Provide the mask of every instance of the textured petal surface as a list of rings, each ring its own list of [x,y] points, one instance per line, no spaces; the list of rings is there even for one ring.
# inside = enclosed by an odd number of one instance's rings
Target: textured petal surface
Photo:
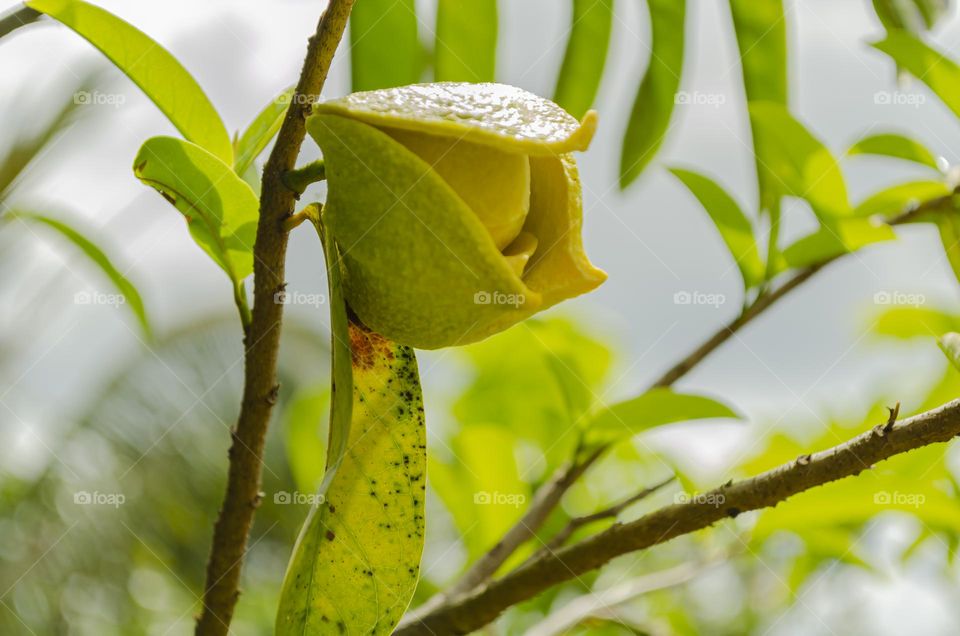
[[[540,305],[540,295],[526,287],[497,248],[481,222],[454,191],[429,165],[381,131],[360,122],[332,115],[315,115],[308,122],[308,130],[322,148],[326,162],[329,193],[325,212],[341,250],[344,267],[344,285],[348,303],[366,325],[394,341],[420,348],[432,349],[475,341],[500,330],[493,325],[512,324],[533,313]]]
[[[495,83],[479,83],[440,82],[356,93],[316,105],[314,112],[342,115],[380,127],[391,127],[458,137],[477,143],[492,145],[507,151],[535,155],[553,155],[587,148],[596,129],[597,114],[590,110],[580,123],[556,104],[519,88]]]

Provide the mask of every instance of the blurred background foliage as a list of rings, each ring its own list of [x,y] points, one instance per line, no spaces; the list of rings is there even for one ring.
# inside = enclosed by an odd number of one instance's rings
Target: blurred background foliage
[[[23,390],[19,382],[59,340],[77,337],[62,320],[78,282],[104,291],[130,285],[120,252],[94,231],[81,233],[97,243],[89,246],[63,232],[44,232],[20,213],[32,211],[80,228],[82,214],[44,204],[44,179],[77,145],[57,145],[66,131],[110,127],[110,118],[80,107],[76,95],[131,90],[114,71],[96,69],[4,99],[0,176],[0,292],[9,308],[0,317],[0,396],[4,451],[0,468],[0,627],[2,634],[166,634],[191,632],[211,531],[224,486],[229,430],[238,412],[242,377],[241,332],[234,315],[182,306],[166,311],[155,329],[129,315],[121,338],[136,340],[100,360],[78,356],[40,392]],[[910,453],[841,483],[804,493],[777,507],[627,557],[512,609],[489,632],[507,634],[720,634],[901,633],[905,624],[925,633],[957,632],[956,561],[960,524],[954,447],[937,446]],[[430,440],[428,541],[416,603],[447,585],[521,516],[534,492],[583,444],[599,408],[632,395],[623,382],[642,361],[599,321],[553,313],[476,345],[424,357]],[[854,252],[878,239],[865,224],[830,217],[849,203],[839,161],[786,110],[788,13],[781,2],[730,2],[747,98],[767,102],[751,112],[757,163],[755,205],[743,206],[718,184],[689,171],[673,171],[702,204],[741,273],[745,305],[780,273],[835,253]],[[675,475],[676,480],[623,510],[577,529],[575,539],[738,476],[749,475],[841,441],[883,420],[892,401],[902,400],[904,414],[930,409],[959,395],[959,373],[940,361],[934,382],[918,381],[910,391],[877,386],[869,412],[774,414],[671,426],[656,417],[607,439],[616,445],[571,491],[540,533],[503,567],[517,566],[574,519],[605,509]],[[267,448],[263,501],[254,530],[235,627],[237,635],[270,632],[286,560],[323,470],[329,383],[324,306],[288,311],[280,371],[283,388]],[[350,84],[359,91],[425,80],[489,81],[501,77],[497,49],[504,25],[496,1],[358,0],[349,35]],[[694,4],[648,0],[649,62],[630,82],[637,100],[618,126],[621,187],[638,180],[667,136],[675,107],[699,93],[684,75],[684,31]],[[623,60],[607,57],[612,36],[636,26],[625,24],[612,0],[571,0],[553,97],[578,117],[595,103],[604,77],[622,71]],[[947,194],[954,185],[952,171],[918,141],[875,137],[852,147],[850,154],[886,155],[926,165],[924,178],[864,197],[852,217],[892,216],[914,201]],[[864,336],[887,347],[935,348],[933,337],[960,329],[960,314],[925,306],[874,307]],[[876,21],[896,37],[924,37],[954,9],[945,0],[872,1]],[[805,243],[779,244],[780,200],[803,200],[814,230]],[[795,169],[812,161],[838,176],[812,193]],[[53,405],[41,435],[18,414],[21,403]],[[902,78],[917,71],[918,55],[888,47]],[[948,75],[920,78],[954,111]],[[872,610],[878,601],[913,616],[904,621]],[[736,452],[719,441],[726,431],[747,440]],[[245,178],[256,187],[260,165],[251,158]],[[707,438],[711,463],[690,448]],[[109,335],[96,343],[106,350],[116,345]],[[81,320],[103,320],[103,313],[88,312]],[[66,380],[83,390],[61,391]],[[85,495],[104,502],[83,506]]]

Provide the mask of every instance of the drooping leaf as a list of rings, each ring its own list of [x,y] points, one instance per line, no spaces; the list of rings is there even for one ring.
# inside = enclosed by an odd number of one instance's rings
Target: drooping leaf
[[[186,217],[191,235],[200,246],[228,275],[236,288],[253,270],[253,247],[258,216],[258,201],[250,186],[234,173],[230,166],[197,145],[171,137],[152,137],[142,145],[134,162],[134,173],[141,181],[157,190]]]
[[[233,150],[227,130],[214,107],[195,80],[170,53],[144,33],[103,9],[79,0],[29,0],[26,5],[50,16],[70,28],[98,49],[139,87],[168,118],[186,139],[205,149],[229,165],[233,159]]]
[[[622,440],[649,429],[675,422],[717,418],[737,418],[741,417],[728,406],[711,398],[699,395],[679,393],[667,388],[656,388],[631,399],[601,408],[590,418],[584,424],[588,440],[592,443],[600,444]]]
[[[824,219],[819,230],[796,241],[783,251],[783,257],[790,267],[801,268],[820,263],[842,254],[853,252],[867,245],[896,238],[896,234],[888,224],[877,223],[865,218],[846,218],[844,219]]]
[[[788,103],[787,40],[787,23],[782,0],[729,0],[742,68],[745,93],[748,103],[763,101],[776,103],[786,107]],[[782,187],[774,175],[770,174],[764,163],[762,152],[764,131],[759,129],[751,120],[759,193],[759,209],[771,210],[777,208]]]
[[[850,216],[851,210],[844,180],[839,164],[829,150],[780,104],[772,102],[754,102],[749,105],[751,119],[754,131],[759,132],[756,143],[760,145],[760,156],[776,179],[782,192],[808,201],[819,219]]]
[[[848,155],[878,155],[901,159],[917,163],[939,170],[936,158],[924,145],[917,141],[903,135],[892,133],[884,133],[867,136],[855,143],[848,151]]]
[[[298,489],[303,493],[316,492],[324,474],[324,466],[320,459],[326,456],[326,443],[320,432],[325,429],[329,413],[330,393],[328,387],[312,387],[299,392],[294,396],[284,413],[283,422],[285,448],[289,465]]]
[[[927,338],[936,337],[940,334],[960,330],[960,320],[957,316],[935,309],[924,307],[896,306],[887,309],[873,320],[872,331],[878,335],[906,339],[921,337]]]
[[[127,305],[134,314],[145,334],[150,336],[151,330],[142,299],[134,284],[119,270],[102,250],[82,233],[73,227],[61,221],[45,215],[27,212],[15,212],[14,217],[25,222],[36,223],[52,229],[75,246],[106,275],[123,299],[122,303]]]
[[[575,117],[580,118],[589,110],[593,103],[600,85],[608,50],[614,15],[614,0],[572,0],[571,26],[562,65],[558,77],[553,100]]]
[[[491,82],[495,80],[496,54],[498,34],[498,13],[496,0],[438,0],[434,57],[435,81]]]
[[[243,176],[273,138],[279,130],[294,92],[293,87],[283,92],[268,104],[256,117],[244,131],[237,142],[235,150],[234,171],[239,175]]]
[[[624,134],[620,164],[620,187],[625,188],[637,178],[654,157],[666,137],[676,102],[676,95],[680,84],[684,55],[686,0],[648,0],[652,40],[648,65],[638,89]]]
[[[928,86],[956,116],[960,116],[960,67],[949,58],[926,44],[916,37],[904,31],[890,31],[885,39],[871,45],[889,56],[901,67]]]
[[[960,333],[954,332],[947,332],[938,339],[938,344],[943,352],[954,368],[960,370]]]
[[[348,322],[339,282],[339,256],[332,237],[323,229],[325,251],[330,272],[331,317],[334,352],[334,380],[327,468],[316,503],[305,522],[286,573],[277,616],[276,632],[279,636],[346,633],[390,634],[406,609],[416,588],[423,545],[426,447],[422,400],[414,351]],[[343,354],[351,355],[348,367]]]
[[[949,195],[951,190],[945,183],[938,181],[914,181],[893,186],[883,189],[860,202],[855,208],[853,214],[858,217],[864,217],[876,215],[888,218],[907,211],[912,207],[926,201]]]
[[[752,225],[738,204],[723,188],[710,178],[694,172],[673,167],[671,171],[696,197],[710,216],[740,270],[745,288],[750,288],[763,282],[764,268],[753,232]]]
[[[354,92],[413,84],[419,81],[425,65],[425,55],[418,36],[418,22],[414,0],[365,0],[355,4],[350,16],[350,44],[352,88]]]

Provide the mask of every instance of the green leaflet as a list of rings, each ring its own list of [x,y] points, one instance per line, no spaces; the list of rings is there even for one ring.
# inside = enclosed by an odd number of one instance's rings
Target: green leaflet
[[[570,34],[556,86],[553,100],[576,118],[581,118],[593,104],[599,88],[608,51],[614,14],[614,0],[573,0]]]
[[[901,29],[916,33],[932,29],[949,8],[949,0],[873,0],[873,4],[876,15],[887,30]]]
[[[960,281],[960,214],[954,211],[939,214],[937,218],[937,224],[946,256],[952,270],[956,278]]]
[[[942,311],[925,307],[895,306],[886,310],[874,320],[871,330],[877,335],[904,339],[922,337],[927,338],[948,332],[960,330],[960,321],[958,317]]]
[[[745,93],[748,102],[767,101],[787,106],[788,102],[787,45],[787,23],[782,0],[729,0],[741,60]],[[776,210],[782,188],[774,175],[770,174],[765,167],[762,153],[764,132],[751,123],[754,143],[759,192],[759,209]]]
[[[634,398],[608,406],[604,406],[587,419],[584,425],[589,443],[597,445],[616,442],[652,428],[675,422],[716,418],[741,418],[738,414],[725,404],[704,396],[677,393],[667,388],[656,388],[648,391]]]
[[[59,21],[87,40],[107,57],[143,91],[188,140],[207,150],[229,165],[233,159],[233,150],[228,133],[213,105],[193,78],[171,54],[145,34],[126,22],[98,7],[79,0],[27,0],[26,5]]]
[[[839,164],[827,148],[815,137],[780,104],[773,102],[754,102],[749,105],[753,128],[758,133],[756,143],[760,144],[760,156],[775,178],[781,190],[786,194],[804,199],[809,202],[814,212],[820,220],[849,216],[851,210],[844,180]]]
[[[320,490],[324,501],[312,510],[299,537],[284,581],[275,631],[280,636],[310,634],[389,634],[407,608],[416,587],[424,536],[424,497],[426,454],[422,401],[414,351],[354,325],[349,325],[353,356],[353,414],[340,458],[332,438],[328,458],[328,469]]]
[[[38,214],[25,212],[16,212],[11,216],[19,220],[41,224],[56,231],[84,253],[109,279],[136,317],[144,333],[149,337],[152,334],[143,302],[136,288],[124,274],[118,269],[101,249],[77,230],[66,223],[50,217]]]
[[[960,371],[960,333],[952,332],[947,332],[938,339],[938,344],[941,349],[950,362],[953,367]]]
[[[292,87],[279,95],[267,105],[263,109],[249,125],[236,143],[234,166],[234,171],[239,175],[243,176],[280,129],[294,91]]]
[[[134,162],[134,173],[141,181],[157,190],[186,217],[191,235],[201,248],[227,273],[233,284],[238,305],[244,306],[242,281],[253,271],[253,248],[258,217],[258,200],[250,186],[234,173],[231,167],[197,145],[171,137],[152,137],[142,145]]]
[[[854,216],[863,217],[878,215],[885,217],[891,217],[906,211],[911,207],[925,201],[949,195],[952,191],[945,183],[937,181],[916,181],[891,186],[871,195],[856,206],[853,212]]]
[[[960,116],[960,68],[950,59],[909,33],[902,31],[890,31],[885,39],[871,45],[891,57],[897,64],[928,86],[956,116]]]
[[[418,82],[424,69],[426,58],[418,36],[418,24],[414,0],[365,0],[355,4],[350,17],[350,43],[352,91],[361,91],[400,86]]]
[[[651,53],[648,66],[638,89],[624,135],[620,165],[620,188],[625,188],[637,178],[653,158],[665,139],[676,102],[676,95],[680,84],[684,54],[685,0],[648,0],[652,39]]]
[[[491,82],[495,80],[496,53],[498,33],[498,13],[496,0],[438,0],[434,57],[435,81]]]
[[[671,172],[681,181],[700,202],[711,218],[739,269],[746,289],[763,283],[765,268],[758,250],[751,223],[735,200],[719,185],[709,178],[694,172],[672,167]]]
[[[789,267],[800,268],[820,263],[845,253],[853,252],[869,244],[896,239],[896,234],[888,224],[874,222],[865,218],[847,218],[845,219],[823,219],[819,230],[796,241],[783,251],[783,257]]]
[[[284,412],[283,421],[284,443],[287,457],[297,488],[302,492],[313,492],[317,490],[324,474],[324,467],[317,459],[326,455],[326,441],[321,437],[322,423],[326,421],[330,406],[330,387],[312,387],[297,392]]]
[[[890,133],[885,133],[864,137],[853,145],[848,151],[847,155],[878,155],[901,159],[921,164],[939,171],[936,158],[924,145],[917,141],[900,134]]]

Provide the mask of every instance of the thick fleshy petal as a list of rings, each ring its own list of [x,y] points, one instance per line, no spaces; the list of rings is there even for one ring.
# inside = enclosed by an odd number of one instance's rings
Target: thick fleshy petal
[[[596,130],[597,115],[591,110],[580,123],[555,103],[513,86],[491,83],[438,82],[356,93],[318,104],[314,108],[314,112],[336,114],[362,121],[377,127],[390,127],[456,137],[483,144],[492,145],[509,152],[549,156],[587,148]]]
[[[310,117],[307,129],[322,148],[327,168],[328,192],[325,215],[341,249],[347,302],[364,324],[394,341],[427,350],[479,340],[501,329],[495,325],[515,323],[535,312],[541,305],[541,295],[526,287],[500,252],[478,218],[448,184],[428,164],[380,130],[353,119],[326,114]]]

